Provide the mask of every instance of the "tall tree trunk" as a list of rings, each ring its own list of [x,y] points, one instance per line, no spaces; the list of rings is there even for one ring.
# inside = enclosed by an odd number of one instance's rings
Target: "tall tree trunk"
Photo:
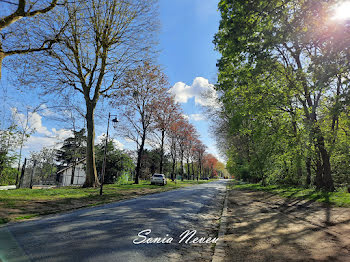
[[[183,161],[184,155],[183,157],[184,154],[182,150],[181,152],[181,181],[185,180],[184,179],[184,173],[183,168],[184,170]]]
[[[173,142],[172,140],[172,142],[170,152],[171,152],[172,162],[172,167],[171,178],[173,182],[176,178],[176,175],[174,179],[175,172],[176,160],[176,155],[175,144]]]
[[[188,158],[186,159],[187,165],[187,179],[190,180],[190,170],[189,159]]]
[[[4,158],[7,154],[7,152],[0,151],[0,176],[1,176],[3,171],[5,167],[5,163]]]
[[[27,160],[25,157],[24,162],[22,166],[21,175],[18,182],[17,188],[20,188],[22,184],[25,171]]]
[[[302,176],[303,172],[302,173],[302,168],[301,164],[302,164],[300,157],[302,156],[299,155],[296,163],[297,167],[298,185],[299,184],[301,183],[300,180]]]
[[[192,158],[192,163],[191,164],[192,168],[192,172],[193,180],[195,180],[194,166],[193,160]]]
[[[315,126],[313,128],[313,134],[316,139],[315,140],[315,146],[318,151],[317,167],[315,183],[318,190],[322,188],[326,190],[327,191],[331,192],[335,190],[332,176],[331,171],[330,156],[326,149],[325,144],[324,137],[320,129],[317,125],[316,121],[314,121]]]
[[[332,110],[333,112],[331,130],[332,134],[332,138],[330,142],[331,148],[330,146],[329,154],[331,155],[335,147],[335,144],[339,127],[339,117],[341,110],[341,105],[339,101],[340,99],[340,94],[342,83],[342,75],[340,74],[338,75],[337,88],[335,100],[334,109]]]
[[[75,184],[74,183],[74,178],[76,165],[76,161],[74,160],[72,167],[71,178],[71,185]]]
[[[22,134],[20,147],[19,156],[18,166],[17,171],[18,171],[16,177],[16,186],[18,183],[20,168],[22,153],[23,146],[24,140],[24,131]],[[1,60],[0,62],[0,80],[1,78]],[[1,57],[1,52],[0,55]]]
[[[86,118],[87,126],[87,141],[86,162],[86,180],[84,184],[84,187],[95,187],[100,185],[98,178],[97,173],[95,162],[95,150],[94,146],[95,134],[94,119],[94,115],[95,105],[90,102],[86,102],[87,108]]]
[[[135,184],[139,184],[139,179],[141,168],[141,164],[142,156],[144,148],[144,147],[146,136],[145,132],[144,132],[141,139],[141,144],[139,148],[138,153],[136,169],[135,180]]]
[[[160,169],[160,174],[164,173],[163,172],[163,166],[164,150],[164,142],[165,134],[165,130],[163,129],[161,133],[161,145],[160,160],[160,166],[159,171]]]
[[[293,110],[294,109],[292,109],[290,114],[291,114],[292,121],[292,125],[293,131],[296,141],[297,145],[301,144],[300,143],[300,139],[298,135],[297,123],[296,122],[295,118],[295,114]],[[297,170],[298,182],[302,176],[302,165],[301,167],[302,159],[302,153],[298,152],[296,164]],[[290,107],[292,108],[292,106]]]
[[[318,156],[318,159],[316,161],[316,174],[314,183],[316,187],[317,190],[318,188],[318,190],[322,189],[324,185],[323,183],[322,172],[323,172],[322,168],[322,164]]]
[[[332,176],[331,172],[330,157],[325,147],[324,141],[324,137],[320,134],[317,138],[318,150],[319,150],[322,161],[322,176],[323,186],[325,190],[331,192],[335,190]]]
[[[176,178],[175,176],[174,178],[175,172],[176,158],[177,157],[173,157],[172,168],[171,178],[173,182],[175,180]]]
[[[335,190],[332,177],[331,170],[330,159],[330,155],[327,151],[325,146],[324,137],[320,128],[317,123],[316,110],[314,106],[312,114],[309,115],[308,118],[311,123],[311,138],[314,142],[315,147],[318,152],[317,156],[316,165],[316,171],[315,184],[317,189],[324,189],[328,191],[333,191]]]
[[[306,182],[306,187],[309,187],[311,183],[311,158],[309,155],[306,160],[306,169],[307,173]]]
[[[199,168],[199,177],[202,177],[202,167],[201,158],[198,162]]]
[[[2,63],[5,56],[3,51],[1,41],[0,43],[0,79],[1,81],[2,71]]]

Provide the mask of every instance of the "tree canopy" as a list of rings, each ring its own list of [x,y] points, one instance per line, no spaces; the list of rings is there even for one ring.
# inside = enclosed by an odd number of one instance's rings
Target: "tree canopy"
[[[221,138],[230,145],[226,150],[229,159],[228,164],[230,168],[237,176],[248,180],[292,184],[314,185],[319,189],[334,190],[334,176],[339,168],[334,161],[345,151],[335,149],[348,141],[348,127],[343,126],[348,121],[349,45],[350,34],[343,34],[348,31],[346,22],[340,23],[332,19],[332,8],[338,1],[295,0],[285,1],[276,0],[270,1],[234,1],[224,0],[219,3],[221,18],[219,30],[214,40],[217,50],[223,55],[218,62],[219,74],[217,88],[222,94],[223,109],[221,113],[223,120],[221,127]]]

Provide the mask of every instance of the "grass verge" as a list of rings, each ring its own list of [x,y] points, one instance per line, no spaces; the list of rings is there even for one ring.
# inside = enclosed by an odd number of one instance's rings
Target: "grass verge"
[[[94,206],[117,201],[134,198],[139,196],[173,190],[178,188],[206,183],[211,181],[202,180],[198,181],[186,180],[176,182],[168,181],[167,185],[163,186],[151,185],[149,181],[140,181],[140,184],[129,183],[124,185],[118,185],[114,184],[108,185],[104,185],[103,190],[103,195],[99,196],[99,188],[66,187],[49,189],[26,189],[6,190],[0,191],[0,224],[4,224],[11,221],[15,221],[33,218],[42,215],[52,214],[84,207]]]
[[[289,198],[306,199],[328,204],[333,206],[344,207],[350,207],[350,194],[344,190],[334,192],[330,192],[318,191],[314,189],[308,189],[297,187],[283,186],[275,185],[263,186],[259,184],[250,184],[242,183],[237,181],[233,181],[229,186],[230,189],[248,190],[263,191],[272,193],[277,194],[283,197]]]

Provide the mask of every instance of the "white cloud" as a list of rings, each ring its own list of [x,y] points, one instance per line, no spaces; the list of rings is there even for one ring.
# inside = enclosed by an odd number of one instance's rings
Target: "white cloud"
[[[201,114],[192,114],[188,117],[192,120],[195,121],[200,121],[205,120],[205,117]]]
[[[29,113],[29,121],[30,125],[34,128],[37,133],[49,136],[52,134],[47,128],[48,127],[43,126],[42,121],[42,117],[37,113]]]
[[[208,80],[202,77],[196,77],[193,82],[191,86],[189,86],[182,82],[178,82],[168,91],[175,96],[175,101],[181,103],[187,103],[189,99],[194,97],[196,105],[197,104],[204,106],[216,107],[218,106],[216,102],[217,94],[212,83],[211,85]]]
[[[42,123],[42,116],[40,115],[36,112],[30,112],[29,111],[27,115],[18,112],[17,108],[11,108],[12,113],[17,124],[21,126],[22,127],[28,126],[29,130],[33,130],[38,133],[41,134],[48,136],[52,135],[52,134]]]
[[[124,144],[122,143],[118,140],[113,138],[112,140],[114,145],[117,149],[123,150],[124,148]],[[97,143],[100,143],[101,141],[105,141],[106,134],[104,133],[103,133],[99,136],[98,136],[96,140],[97,140]]]
[[[124,144],[119,141],[120,140],[113,139],[113,143],[116,148],[120,150],[123,150],[124,148]]]
[[[27,115],[18,112],[17,108],[11,108],[12,113],[17,124],[22,128],[26,128],[28,132],[33,131],[33,133],[24,144],[24,148],[29,151],[40,151],[44,147],[50,147],[59,148],[63,140],[73,135],[72,130],[62,129],[58,129],[52,128],[51,131],[42,123],[42,116],[37,112],[28,112]],[[43,105],[43,114],[50,115],[50,113],[45,105]]]
[[[105,138],[106,134],[104,133],[100,134],[102,135],[97,136],[97,139],[95,136],[95,144],[99,144],[100,143],[104,140],[105,140]]]
[[[129,143],[133,143],[134,141],[131,139],[127,137],[124,137],[124,140]]]
[[[219,161],[225,164],[226,164],[226,160],[219,154],[217,149],[216,146],[210,146],[207,151],[208,152],[215,156]]]
[[[46,104],[42,104],[40,107],[41,114],[44,116],[52,116],[56,114],[48,108]]]
[[[56,130],[55,128],[52,128],[52,131],[54,135],[58,140],[62,141],[68,138],[69,137],[73,136],[73,132],[71,130],[63,129]]]
[[[187,120],[191,119],[190,118],[188,115],[184,114],[182,114],[182,117]]]
[[[22,147],[28,151],[33,152],[41,151],[40,150],[44,147],[53,147],[55,146],[55,142],[52,138],[48,137],[42,137],[34,136],[30,136],[26,142],[24,147]]]
[[[62,142],[69,137],[71,137],[73,134],[71,130],[61,129],[57,130],[53,127],[52,132],[49,136],[43,136],[33,135],[29,137],[25,144],[24,148],[28,151],[32,151],[34,152],[39,151],[44,147],[54,148],[57,149],[61,147],[62,146]]]
[[[52,147],[57,149],[61,146],[61,142],[63,142],[56,139],[58,138],[54,137],[36,136],[30,136],[26,142],[24,148],[28,150],[29,151],[34,151],[32,152],[40,151],[42,148],[47,147],[52,148]]]

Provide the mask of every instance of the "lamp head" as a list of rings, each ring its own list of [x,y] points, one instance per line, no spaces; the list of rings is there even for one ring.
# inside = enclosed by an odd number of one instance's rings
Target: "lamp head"
[[[120,121],[116,118],[118,117],[116,117],[112,119],[112,123],[114,127],[116,127],[118,122]]]

